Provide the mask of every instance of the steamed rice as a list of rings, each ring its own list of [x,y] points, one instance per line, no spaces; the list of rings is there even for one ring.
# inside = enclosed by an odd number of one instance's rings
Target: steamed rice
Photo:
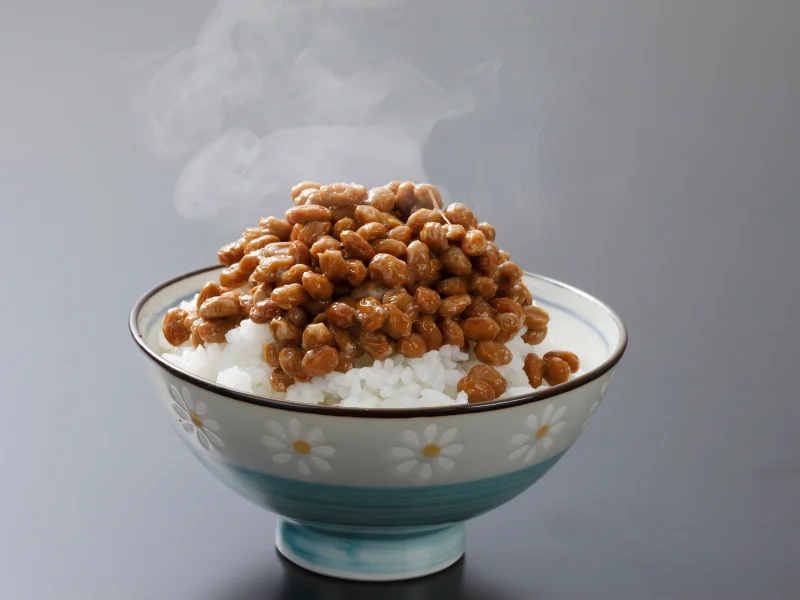
[[[420,358],[412,359],[397,353],[382,361],[376,361],[367,355],[355,361],[355,367],[346,373],[333,372],[321,377],[314,377],[308,382],[296,382],[284,393],[275,391],[270,384],[271,369],[262,359],[262,344],[274,341],[269,326],[256,324],[248,319],[227,333],[225,343],[210,343],[193,348],[190,343],[176,348],[170,345],[160,332],[159,342],[168,362],[197,376],[243,392],[307,404],[321,404],[365,408],[407,408],[467,404],[466,392],[457,392],[458,381],[465,376],[473,366],[480,364],[471,349],[468,354],[456,346],[446,346],[428,352]],[[496,368],[508,381],[508,387],[501,399],[534,392],[523,370],[524,357],[530,352],[543,353],[558,348],[550,336],[537,346],[528,345],[522,339],[524,327],[517,336],[506,344],[513,357],[511,363]],[[196,304],[196,298],[179,305],[187,311]],[[570,375],[570,379],[580,375],[579,371]]]

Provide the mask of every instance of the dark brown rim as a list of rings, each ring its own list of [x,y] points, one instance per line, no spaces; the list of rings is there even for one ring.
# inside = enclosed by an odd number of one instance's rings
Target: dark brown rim
[[[579,289],[550,278],[530,273],[526,274],[579,295],[602,307],[612,316],[620,330],[620,342],[610,357],[598,367],[566,383],[531,394],[480,404],[471,404],[450,406],[395,409],[339,407],[301,404],[237,391],[198,377],[173,365],[165,360],[145,343],[137,325],[137,317],[143,305],[154,295],[163,289],[180,281],[205,272],[220,269],[220,264],[186,273],[159,284],[148,291],[134,304],[129,317],[129,329],[134,339],[145,355],[177,378],[227,398],[261,406],[290,411],[344,417],[377,418],[412,418],[463,414],[497,410],[539,401],[569,392],[599,378],[610,370],[619,362],[625,351],[628,343],[627,329],[619,316],[603,302]]]

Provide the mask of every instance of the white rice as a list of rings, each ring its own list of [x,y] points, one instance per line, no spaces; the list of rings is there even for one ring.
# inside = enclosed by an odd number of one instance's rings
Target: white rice
[[[471,349],[467,354],[455,346],[444,346],[437,351],[430,351],[417,360],[396,353],[382,361],[374,361],[367,355],[356,361],[355,367],[346,373],[333,372],[323,377],[315,377],[307,383],[296,382],[284,393],[274,391],[268,380],[272,370],[262,359],[262,343],[274,341],[268,325],[259,325],[245,319],[240,326],[228,332],[225,343],[209,344],[193,349],[189,343],[177,348],[171,346],[160,333],[159,343],[167,361],[197,376],[240,391],[307,404],[322,404],[364,408],[396,408],[442,406],[468,403],[466,393],[457,391],[457,382],[479,363]],[[532,351],[540,355],[558,347],[549,337],[541,344],[532,347],[522,340],[523,329],[518,336],[506,344],[512,354],[512,361],[507,365],[495,368],[508,380],[508,389],[500,398],[516,396],[533,391],[523,370],[524,357]],[[193,300],[180,305],[187,310],[196,304]],[[580,371],[570,377],[581,375]]]

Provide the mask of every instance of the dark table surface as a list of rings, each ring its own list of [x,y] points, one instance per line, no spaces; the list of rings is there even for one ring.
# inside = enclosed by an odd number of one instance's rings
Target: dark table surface
[[[255,215],[278,212],[279,203],[227,211],[212,221],[179,217],[170,198],[185,157],[162,160],[150,153],[136,101],[156,66],[195,38],[211,2],[77,2],[8,3],[0,20],[0,243],[5,261],[0,359],[0,578],[3,598],[113,599],[400,598],[693,597],[800,598],[800,404],[797,386],[800,199],[800,69],[800,4],[791,1],[583,2],[488,2],[438,3],[384,9],[413,37],[408,59],[442,78],[453,65],[494,57],[503,62],[496,97],[475,113],[436,124],[423,156],[431,178],[496,225],[502,244],[527,268],[580,286],[614,306],[629,326],[631,344],[604,405],[572,450],[542,481],[513,502],[469,524],[467,558],[448,571],[429,578],[387,586],[359,585],[312,576],[279,559],[273,547],[274,518],[220,486],[181,446],[153,398],[125,327],[128,308],[145,289],[173,275],[213,262],[215,248],[234,237]],[[537,112],[546,91],[552,104]]]

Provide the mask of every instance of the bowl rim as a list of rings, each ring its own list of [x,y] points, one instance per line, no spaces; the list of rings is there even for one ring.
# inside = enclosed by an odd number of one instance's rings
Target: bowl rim
[[[363,408],[305,404],[238,391],[197,376],[168,362],[146,343],[138,327],[137,318],[144,304],[153,296],[162,290],[181,281],[206,272],[221,269],[223,265],[213,265],[182,274],[156,285],[139,298],[133,306],[129,316],[129,330],[134,340],[147,357],[177,378],[228,399],[269,408],[298,412],[343,417],[370,418],[413,418],[467,414],[498,410],[540,401],[563,394],[583,386],[599,378],[617,365],[625,352],[628,342],[627,329],[619,315],[606,304],[593,296],[575,287],[551,278],[525,271],[525,275],[538,279],[576,294],[601,307],[612,317],[620,331],[620,339],[618,345],[607,359],[597,367],[565,383],[528,394],[485,403],[411,408]]]

